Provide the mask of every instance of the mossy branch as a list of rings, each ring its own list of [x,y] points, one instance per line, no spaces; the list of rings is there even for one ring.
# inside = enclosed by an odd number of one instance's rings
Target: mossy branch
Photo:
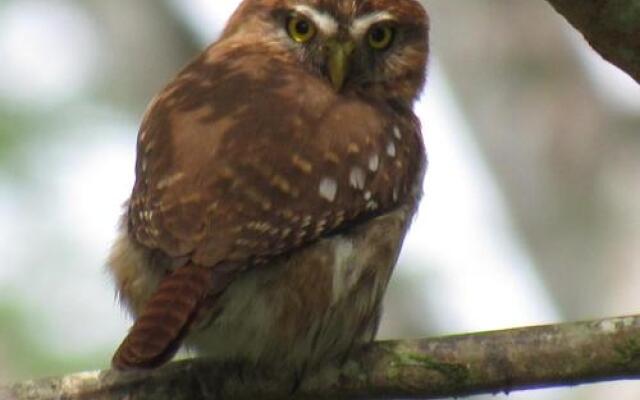
[[[292,399],[427,399],[581,384],[622,379],[640,378],[640,315],[629,317],[535,327],[425,339],[378,342],[357,354],[341,366],[333,365],[307,376]],[[0,399],[23,400],[63,399],[68,400],[92,399],[101,400],[148,400],[278,399],[289,398],[294,380],[291,374],[280,371],[255,371],[238,365],[203,359],[174,362],[163,368],[145,373],[87,372],[56,378],[25,382],[0,389]]]
[[[576,28],[581,32],[594,49],[598,51],[605,59],[621,68],[640,83],[640,0],[594,0],[586,1],[564,0],[548,0],[548,2]]]

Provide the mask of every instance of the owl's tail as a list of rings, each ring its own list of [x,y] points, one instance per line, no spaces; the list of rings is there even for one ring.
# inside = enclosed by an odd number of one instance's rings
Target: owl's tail
[[[203,304],[215,291],[214,274],[211,268],[188,264],[178,268],[163,279],[135,322],[129,333],[116,352],[112,360],[112,366],[119,370],[146,369],[154,368],[163,364],[172,358],[179,348],[182,341],[187,334],[191,326],[196,319]]]

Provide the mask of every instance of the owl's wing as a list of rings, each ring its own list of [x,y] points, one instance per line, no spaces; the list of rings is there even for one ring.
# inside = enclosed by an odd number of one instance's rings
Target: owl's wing
[[[161,94],[148,111],[139,134],[136,180],[129,211],[129,232],[136,240],[148,247],[159,249],[171,256],[187,256],[191,261],[190,278],[214,284],[218,267],[224,265],[225,277],[230,275],[229,264],[241,269],[291,251],[335,230],[341,229],[369,215],[385,211],[404,201],[421,170],[422,145],[416,135],[418,127],[414,119],[385,106],[368,103],[346,94],[338,95],[321,79],[292,67],[288,62],[259,54],[239,56],[229,56],[211,64],[205,56],[191,65]],[[196,290],[186,290],[180,268],[164,280],[122,346],[139,347],[152,339],[157,342],[137,362],[138,366],[154,365],[172,352],[208,294],[207,287]],[[202,280],[200,275],[205,269],[214,277]],[[172,298],[171,293],[179,293],[180,299]],[[131,351],[121,348],[119,355]]]

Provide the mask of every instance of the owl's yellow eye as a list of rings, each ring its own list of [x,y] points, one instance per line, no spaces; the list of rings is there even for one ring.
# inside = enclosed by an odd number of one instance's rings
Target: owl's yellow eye
[[[388,48],[392,43],[395,37],[395,28],[388,26],[382,25],[380,26],[375,26],[369,31],[368,38],[369,45],[374,49],[379,50],[383,50]]]
[[[305,43],[309,41],[314,37],[316,33],[316,29],[312,22],[306,18],[301,16],[294,15],[287,18],[287,30],[290,37],[296,42],[301,43]]]

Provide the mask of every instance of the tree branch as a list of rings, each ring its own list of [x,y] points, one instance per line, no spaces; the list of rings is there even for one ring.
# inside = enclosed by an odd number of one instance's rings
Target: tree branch
[[[598,51],[605,59],[621,68],[640,83],[640,3],[636,0],[594,0],[586,1],[564,0],[548,0],[548,2],[576,28],[581,32],[594,49]]]
[[[554,325],[426,339],[378,342],[353,357],[341,367],[330,366],[306,378],[296,393],[295,399],[367,399],[416,398],[426,399],[569,385],[640,377],[640,315],[628,317],[586,322]],[[22,400],[66,399],[131,400],[267,399],[286,399],[293,383],[292,375],[279,371],[256,371],[230,364],[203,359],[176,362],[157,370],[144,373],[117,373],[113,371],[80,373],[63,377],[20,383],[0,390],[0,399]]]

